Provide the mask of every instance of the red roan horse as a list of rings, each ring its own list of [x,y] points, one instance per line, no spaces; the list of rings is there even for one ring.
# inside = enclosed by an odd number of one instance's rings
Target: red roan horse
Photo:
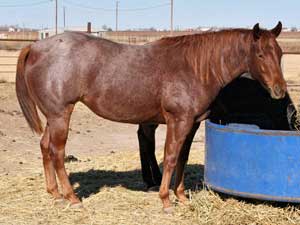
[[[69,181],[64,164],[65,146],[68,134],[69,121],[75,104],[80,101],[90,108],[93,112],[102,117],[114,121],[138,124],[167,124],[167,130],[165,147],[163,176],[159,193],[165,211],[168,212],[171,206],[169,198],[169,189],[171,176],[176,166],[175,194],[182,203],[187,200],[184,193],[183,172],[186,161],[185,151],[181,151],[183,144],[192,128],[194,123],[204,120],[208,114],[207,109],[222,88],[244,72],[250,72],[262,85],[268,89],[273,98],[281,98],[285,96],[286,86],[280,66],[282,52],[276,40],[281,31],[282,26],[280,22],[275,28],[270,31],[260,29],[257,23],[252,30],[244,29],[236,29],[175,37],[168,37],[143,46],[134,46],[119,44],[106,40],[80,33],[69,32],[37,42],[23,49],[20,54],[17,67],[16,86],[17,96],[24,115],[32,130],[40,134],[43,130],[37,111],[37,106],[46,118],[47,122],[41,142],[41,148],[46,179],[47,191],[56,199],[62,198],[56,180],[56,174],[60,182],[64,198],[70,201],[72,205],[80,204],[80,200],[75,194]]]

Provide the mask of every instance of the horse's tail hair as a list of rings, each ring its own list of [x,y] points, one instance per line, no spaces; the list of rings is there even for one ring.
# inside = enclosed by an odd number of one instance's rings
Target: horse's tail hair
[[[26,120],[33,132],[35,132],[42,135],[43,131],[42,124],[37,111],[36,104],[34,100],[30,95],[25,79],[24,72],[25,74],[25,67],[26,61],[31,49],[31,45],[27,46],[22,49],[18,58],[17,66],[16,79],[16,92],[19,103]]]

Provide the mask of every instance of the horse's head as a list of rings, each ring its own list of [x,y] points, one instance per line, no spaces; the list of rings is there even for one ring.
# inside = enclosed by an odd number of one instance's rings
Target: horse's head
[[[276,27],[269,31],[260,29],[257,23],[253,28],[253,37],[251,45],[250,54],[249,67],[249,71],[252,75],[254,79],[258,80],[270,93],[271,97],[275,99],[279,99],[284,97],[287,89],[285,80],[284,80],[281,68],[281,63],[282,51],[275,38],[278,37],[282,29],[282,25],[280,21]]]

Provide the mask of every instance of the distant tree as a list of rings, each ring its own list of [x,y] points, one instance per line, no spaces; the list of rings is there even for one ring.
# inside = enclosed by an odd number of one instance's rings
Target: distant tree
[[[149,31],[156,31],[156,28],[152,27],[151,28],[150,26]]]
[[[106,31],[112,31],[112,29],[106,25],[104,25],[106,24],[102,25],[102,29]]]
[[[108,28],[107,25],[103,24],[105,25],[102,25],[102,29],[105,30],[109,29]]]
[[[291,30],[293,32],[297,32],[299,30],[295,27],[292,27]]]

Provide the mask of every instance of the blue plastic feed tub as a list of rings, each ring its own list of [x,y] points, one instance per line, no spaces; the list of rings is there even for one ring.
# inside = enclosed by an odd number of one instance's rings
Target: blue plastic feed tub
[[[206,122],[205,165],[205,170],[204,179],[207,186],[214,190],[228,194],[244,197],[265,200],[300,203],[300,133],[296,131],[287,131],[261,130],[256,126],[251,125],[233,124],[224,126],[213,123],[207,120]]]

